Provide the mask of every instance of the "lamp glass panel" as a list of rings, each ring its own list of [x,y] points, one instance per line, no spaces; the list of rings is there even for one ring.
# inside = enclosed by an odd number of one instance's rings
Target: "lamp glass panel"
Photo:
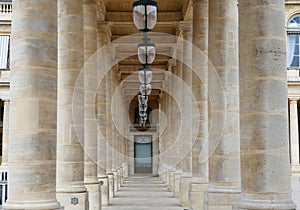
[[[149,64],[153,63],[153,62],[155,58],[155,47],[153,46],[149,46],[143,45],[138,47],[138,55],[139,61],[143,64],[147,64],[145,63]]]
[[[148,101],[148,96],[144,95],[138,95],[138,98],[139,104],[143,104],[146,105]]]
[[[157,21],[157,10],[156,6],[150,5],[148,5],[146,6],[147,10],[147,26],[145,29],[145,20],[146,22],[145,13],[145,5],[138,5],[133,8],[133,20],[136,27],[140,30],[147,29],[152,30],[154,27]]]
[[[157,20],[157,8],[156,6],[148,5],[147,8],[147,16],[148,14],[147,18],[148,20],[147,27],[148,29],[152,30],[156,24]]]
[[[141,84],[140,87],[140,91],[142,94],[143,95],[147,95],[147,96],[151,94],[151,90],[152,90],[151,84],[146,84],[148,85]]]
[[[141,5],[140,5],[133,7],[133,20],[135,25],[139,30],[144,29],[145,23],[144,24],[145,18],[145,6]]]
[[[145,104],[139,104],[139,110],[142,111],[146,111],[147,109],[147,105]]]
[[[152,80],[152,71],[150,70],[139,70],[138,74],[139,76],[139,82],[142,84],[150,84]]]

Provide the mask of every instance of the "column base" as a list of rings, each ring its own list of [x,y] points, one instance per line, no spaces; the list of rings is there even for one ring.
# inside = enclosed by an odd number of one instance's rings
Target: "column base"
[[[189,204],[188,202],[188,198],[189,184],[192,178],[191,174],[183,174],[180,179],[180,187],[179,194],[180,202],[181,206],[186,208],[186,206],[187,208]]]
[[[60,203],[56,201],[42,202],[20,202],[16,203],[12,201],[11,203],[9,200],[5,203],[4,202],[2,209],[7,210],[25,210],[23,209],[30,210],[64,210],[64,209],[60,204]]]
[[[181,173],[183,172],[179,171],[175,171],[177,172],[174,172],[174,181],[173,179],[174,185],[173,183],[174,187],[173,195],[175,198],[179,198],[180,186],[180,181]]]
[[[89,209],[98,210],[102,209],[101,208],[101,187],[97,179],[97,182],[89,182],[85,183],[85,187],[87,188],[88,193]]]
[[[64,210],[88,210],[89,208],[88,193],[86,192],[57,192],[56,196],[59,201],[64,208]],[[37,209],[41,209],[43,208],[39,208]]]
[[[121,169],[120,167],[117,171],[117,190],[119,191],[121,187],[121,178],[122,174]]]
[[[241,193],[241,189],[234,186],[228,187],[228,185],[226,189],[226,186],[222,185],[220,186],[210,185],[205,193],[204,208],[206,210],[232,210],[234,206],[236,206],[238,201],[239,201]]]
[[[169,176],[169,191],[173,192],[174,190],[174,175],[175,171],[170,171]]]
[[[108,206],[109,204],[109,180],[108,176],[105,176],[105,175],[101,177],[98,177],[99,183],[100,181],[102,185],[101,186],[101,200],[102,206]]]
[[[189,196],[189,210],[203,210],[204,208],[204,196],[208,186],[207,178],[202,178],[196,179],[193,177],[189,185],[189,193],[188,198]]]
[[[114,191],[114,174],[112,173],[107,173],[108,179],[109,193],[109,197],[112,198],[115,196]]]
[[[115,194],[118,190],[118,172],[116,171],[114,171],[112,172],[114,176],[113,177],[113,181],[114,189],[113,187],[114,191],[114,196]]]
[[[234,209],[237,210],[272,210],[296,210],[296,206],[293,202],[292,200],[282,200],[276,201],[269,199],[271,200],[255,200],[241,199],[235,207]],[[258,197],[260,196],[258,195],[257,195]]]

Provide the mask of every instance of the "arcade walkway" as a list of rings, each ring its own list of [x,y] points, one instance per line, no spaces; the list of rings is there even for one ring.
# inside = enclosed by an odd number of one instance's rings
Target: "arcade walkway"
[[[173,197],[171,192],[168,191],[166,187],[160,179],[161,178],[142,175],[140,176],[131,176],[127,178],[124,184],[121,188],[116,194],[116,195],[111,201],[111,206],[101,208],[104,210],[154,210],[184,210],[180,206],[179,199]]]

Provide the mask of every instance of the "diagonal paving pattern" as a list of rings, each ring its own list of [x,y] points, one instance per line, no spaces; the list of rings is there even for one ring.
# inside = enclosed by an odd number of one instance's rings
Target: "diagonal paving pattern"
[[[154,210],[183,210],[184,208],[180,206],[179,199],[172,197],[173,193],[168,191],[166,186],[160,178],[151,176],[143,175],[137,175],[135,176],[131,176],[126,179],[120,191],[116,192],[116,196],[111,200],[111,204],[107,207],[101,208],[104,210]]]

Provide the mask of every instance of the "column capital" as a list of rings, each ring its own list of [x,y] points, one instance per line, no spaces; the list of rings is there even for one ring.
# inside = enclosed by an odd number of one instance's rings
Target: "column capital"
[[[176,59],[174,58],[170,59],[168,59],[168,70],[172,70],[172,68],[176,66]]]
[[[185,32],[192,32],[192,22],[188,21],[181,21],[178,23],[178,27],[180,31]]]
[[[105,42],[106,44],[110,42],[111,40],[112,35],[111,28],[109,23],[105,21],[98,21],[97,24],[98,31],[99,35],[100,33],[104,35],[105,37]]]
[[[297,103],[299,99],[300,98],[289,98],[290,103]]]

